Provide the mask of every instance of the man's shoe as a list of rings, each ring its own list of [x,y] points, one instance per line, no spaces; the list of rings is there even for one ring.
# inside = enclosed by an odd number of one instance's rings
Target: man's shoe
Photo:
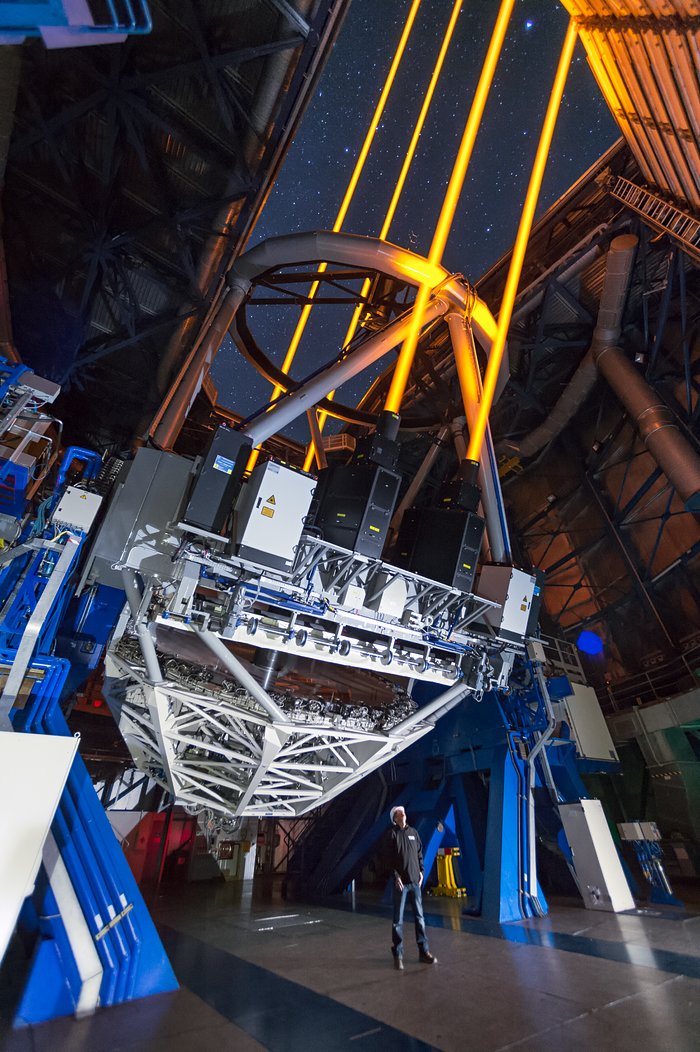
[[[403,962],[402,957],[398,956],[394,956],[394,968],[400,971],[404,970],[404,966]]]
[[[429,952],[425,953],[420,952],[419,957],[419,963],[432,964],[437,964],[437,958]]]

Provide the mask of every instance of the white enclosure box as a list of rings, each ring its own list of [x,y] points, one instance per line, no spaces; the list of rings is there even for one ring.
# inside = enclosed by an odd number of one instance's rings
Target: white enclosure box
[[[539,639],[531,639],[527,645],[527,649],[528,657],[534,662],[538,662],[544,664],[546,660],[546,656],[544,647],[542,643]]]
[[[617,826],[621,839],[628,841],[657,841],[662,839],[661,834],[655,822],[634,822],[618,823]]]
[[[256,466],[248,482],[242,489],[236,504],[234,519],[234,542],[238,556],[277,569],[287,571],[291,569],[317,482],[307,475],[274,461],[268,461]]]
[[[100,495],[85,491],[76,487],[67,487],[51,517],[52,523],[73,528],[88,533],[97,515],[103,499]]]
[[[634,909],[635,904],[625,875],[600,800],[586,799],[573,803],[559,805],[559,812],[567,839],[573,855],[573,863],[577,881],[586,908],[611,912],[618,912]]]
[[[78,738],[8,732],[1,732],[0,737],[0,866],[0,961],[3,957],[25,897],[32,892],[46,839],[78,746]]]
[[[498,603],[502,609],[488,610],[485,615],[487,621],[496,631],[498,635],[506,639],[521,641],[526,634],[537,581],[534,576],[513,567],[486,564],[482,569],[478,585],[478,595]]]
[[[565,720],[569,726],[579,755],[583,758],[615,762],[620,761],[595,692],[592,687],[578,683],[572,682],[573,694],[568,696],[554,706],[559,719]]]

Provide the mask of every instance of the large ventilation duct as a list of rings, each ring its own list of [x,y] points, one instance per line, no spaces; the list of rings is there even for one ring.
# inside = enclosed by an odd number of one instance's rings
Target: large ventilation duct
[[[615,392],[633,421],[650,453],[683,500],[687,511],[700,513],[700,458],[690,444],[680,432],[669,409],[618,347],[602,346],[594,355],[597,367]]]
[[[610,245],[597,322],[590,348],[549,417],[520,444],[518,452],[522,458],[531,456],[546,446],[560,433],[589,395],[599,372],[603,375],[627,411],[649,451],[682,499],[687,511],[700,512],[700,458],[691,445],[680,432],[669,409],[616,344],[620,334],[620,326],[638,240],[634,235],[626,234],[615,238]]]
[[[557,437],[590,395],[597,379],[596,354],[617,343],[638,240],[634,235],[626,234],[613,238],[608,253],[605,277],[600,302],[597,323],[593,334],[591,347],[583,359],[563,393],[546,420],[521,442],[516,450],[522,458],[533,456]]]

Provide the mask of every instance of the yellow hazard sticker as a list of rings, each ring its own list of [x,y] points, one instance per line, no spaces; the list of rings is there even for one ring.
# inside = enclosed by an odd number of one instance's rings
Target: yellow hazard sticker
[[[271,518],[274,516],[275,512],[274,508],[263,506],[261,510],[261,514],[265,517]]]
[[[271,495],[266,501],[267,504],[276,505],[276,500],[274,495]]]

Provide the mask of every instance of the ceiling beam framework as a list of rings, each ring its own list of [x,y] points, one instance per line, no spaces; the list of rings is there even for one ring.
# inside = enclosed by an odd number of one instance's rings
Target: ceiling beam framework
[[[50,52],[39,46],[26,48],[4,198],[9,279],[19,346],[24,358],[72,390],[65,403],[77,420],[90,415],[81,412],[85,390],[117,444],[127,442],[138,428],[139,417],[118,412],[111,393],[118,374],[131,374],[141,394],[157,404],[162,377],[158,373],[170,337],[184,324],[192,338],[230,260],[241,249],[313,89],[349,0],[322,0],[312,6],[312,16],[301,17],[292,3],[254,0],[243,19],[236,4],[161,1],[154,4],[154,34],[117,47],[78,52]],[[49,314],[45,301],[51,301],[53,332],[42,331],[37,319]]]

